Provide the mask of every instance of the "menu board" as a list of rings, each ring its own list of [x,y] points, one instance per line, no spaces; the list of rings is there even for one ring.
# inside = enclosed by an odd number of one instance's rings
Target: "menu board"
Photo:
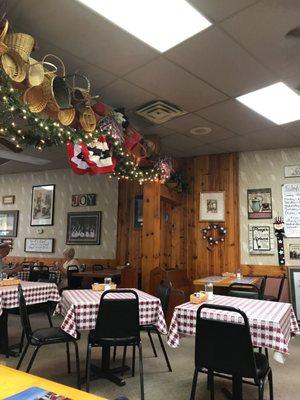
[[[300,237],[300,183],[294,183],[292,184],[285,184],[282,186],[283,204],[283,209],[285,228],[285,237]]]

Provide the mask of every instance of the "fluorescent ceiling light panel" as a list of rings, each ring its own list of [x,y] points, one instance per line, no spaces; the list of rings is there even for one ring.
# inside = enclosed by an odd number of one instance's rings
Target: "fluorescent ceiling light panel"
[[[300,96],[292,90],[285,84],[282,81],[274,84],[238,97],[236,98],[237,100],[253,110],[279,125],[295,121],[300,119]]]
[[[164,52],[185,40],[210,26],[210,22],[185,0],[118,0],[77,0],[79,1],[138,38],[159,51]]]

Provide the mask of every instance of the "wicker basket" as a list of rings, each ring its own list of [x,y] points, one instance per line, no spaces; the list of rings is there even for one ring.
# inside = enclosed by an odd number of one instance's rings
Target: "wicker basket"
[[[200,304],[208,300],[208,295],[204,292],[198,292],[199,295],[197,296],[195,293],[190,295],[190,302],[194,304]]]
[[[38,113],[44,110],[47,104],[48,100],[49,99],[44,96],[42,85],[38,86],[35,86],[28,89],[24,92],[23,96],[23,100],[28,106],[31,112],[36,113]]]
[[[1,21],[0,34],[0,42],[4,42],[2,41],[4,40],[7,33],[9,27],[9,23],[8,20],[3,20]]]
[[[82,127],[85,132],[89,133],[93,132],[96,128],[97,121],[93,110],[90,106],[89,106],[84,109],[84,110],[80,115],[80,116],[79,120]]]
[[[105,284],[99,283],[100,284],[96,283],[95,283],[93,284],[92,285],[92,290],[94,291],[98,291],[102,292],[105,291]],[[115,289],[117,288],[117,285],[113,283],[111,284],[110,285],[110,289],[114,290]]]
[[[34,46],[34,38],[31,36],[27,34],[19,33],[10,33],[5,36],[4,42],[9,48],[10,49],[15,51],[21,56],[23,60],[27,62],[32,51]]]
[[[65,126],[67,126],[71,125],[75,118],[76,114],[75,109],[73,108],[69,108],[71,109],[59,110],[58,115],[58,119],[61,124]]]
[[[0,280],[0,287],[2,287],[18,285],[21,283],[20,279],[16,279],[12,278],[10,279],[8,279]]]
[[[26,77],[26,68],[25,63],[21,57],[18,53],[12,50],[8,50],[6,53],[1,56],[1,60],[3,68],[5,72],[13,81],[18,82],[18,83],[23,82]]]

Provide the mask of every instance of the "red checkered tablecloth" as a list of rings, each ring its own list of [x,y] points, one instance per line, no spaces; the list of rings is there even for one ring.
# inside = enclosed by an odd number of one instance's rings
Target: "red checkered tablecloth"
[[[50,301],[58,302],[60,300],[60,296],[56,284],[52,283],[32,282],[21,282],[25,298],[27,305],[42,303]],[[4,309],[16,308],[19,305],[18,300],[18,294],[17,285],[12,286],[0,287],[0,316]]]
[[[91,290],[63,290],[61,302],[57,306],[56,312],[60,313],[64,316],[64,320],[61,326],[63,330],[74,337],[77,337],[77,331],[84,330],[90,330],[95,328],[99,307],[101,297],[103,293]],[[136,289],[132,289],[137,293],[139,299],[140,321],[140,325],[155,324],[161,333],[167,334],[167,328],[160,300],[157,298],[151,295]],[[131,294],[117,293],[113,293],[109,296],[113,298],[127,298]]]
[[[23,281],[28,281],[29,279],[29,271],[21,271],[17,273],[17,277]],[[51,270],[49,271],[56,274],[56,283],[58,284],[60,281],[61,275],[60,271],[51,271]]]
[[[299,333],[299,327],[291,304],[234,297],[214,295],[214,299],[208,302],[211,304],[229,306],[237,308],[243,311],[248,317],[253,346],[272,349],[281,353],[288,353],[288,345],[291,337],[291,333]],[[168,344],[175,348],[179,346],[180,335],[187,335],[194,336],[196,332],[196,316],[199,306],[189,302],[175,307],[168,335]],[[207,318],[242,323],[242,317],[235,313],[217,310],[206,309],[202,311],[202,315]]]

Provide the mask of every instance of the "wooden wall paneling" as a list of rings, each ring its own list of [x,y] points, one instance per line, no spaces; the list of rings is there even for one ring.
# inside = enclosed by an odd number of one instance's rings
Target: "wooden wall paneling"
[[[160,244],[161,236],[160,238],[161,218],[161,206],[160,191],[161,185],[158,183],[148,183],[144,185],[143,219],[142,240],[142,289],[149,292],[150,278],[150,271],[160,265]]]

